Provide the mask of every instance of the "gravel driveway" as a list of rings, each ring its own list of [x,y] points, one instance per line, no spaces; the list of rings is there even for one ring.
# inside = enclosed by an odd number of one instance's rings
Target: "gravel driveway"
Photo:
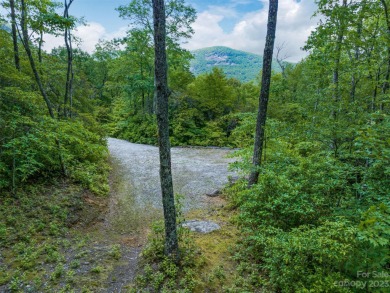
[[[184,196],[183,203],[183,210],[187,211],[191,209],[200,208],[205,204],[206,194],[212,193],[221,188],[228,182],[228,176],[235,174],[232,172],[228,171],[228,164],[234,161],[234,159],[226,157],[231,151],[226,149],[214,148],[172,148],[172,167],[174,190],[175,194],[180,194]],[[162,204],[159,174],[159,161],[158,148],[153,146],[130,143],[126,141],[112,138],[108,138],[108,145],[111,157],[115,160],[122,173],[122,179],[127,187],[125,188],[127,196],[132,197],[131,201],[133,205],[146,212],[150,208],[153,210],[162,210]]]

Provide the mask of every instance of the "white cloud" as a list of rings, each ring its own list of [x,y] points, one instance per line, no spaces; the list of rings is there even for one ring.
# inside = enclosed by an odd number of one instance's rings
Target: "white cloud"
[[[99,23],[92,22],[84,26],[79,26],[73,31],[73,35],[78,39],[77,46],[83,50],[89,53],[93,52],[97,43],[101,40],[111,40],[115,38],[124,37],[126,34],[127,27],[122,27],[118,30],[113,32],[107,32],[105,28]],[[46,35],[44,39],[45,40],[44,49],[48,51],[56,47],[60,46],[64,46],[64,38],[51,35]]]
[[[236,18],[238,17],[238,13],[233,6],[215,6],[213,5],[208,7],[208,10],[213,12],[213,14],[222,15],[223,15],[224,18]]]
[[[220,23],[226,16],[216,10],[209,9],[199,14],[197,19],[193,26],[195,33],[193,39],[189,40],[185,47],[190,50],[217,45],[230,47],[236,49],[252,52],[262,55],[263,53],[267,27],[268,7],[268,1],[262,1],[264,7],[260,10],[245,14],[235,25],[233,31],[228,33],[224,32]],[[279,3],[277,28],[276,37],[276,44],[280,44],[284,43],[284,53],[290,56],[287,60],[297,62],[307,55],[301,49],[310,33],[316,26],[318,19],[311,18],[316,8],[314,1],[310,0],[302,0],[298,2],[295,0],[280,0]]]
[[[210,5],[207,10],[199,13],[196,21],[193,25],[195,35],[183,47],[192,50],[212,46],[227,46],[235,49],[247,51],[262,55],[264,47],[267,26],[268,6],[268,1],[261,1],[263,5],[262,9],[241,15],[236,9],[235,6],[240,3],[248,3],[249,0],[232,0],[224,6],[220,6]],[[280,44],[284,43],[284,48],[283,55],[289,55],[289,61],[295,62],[307,55],[301,49],[310,33],[316,26],[318,19],[311,18],[316,8],[316,4],[311,0],[279,0],[278,19],[276,37],[276,44]],[[81,42],[78,46],[91,54],[100,39],[109,40],[126,35],[127,27],[123,27],[118,30],[113,32],[108,32],[100,23],[92,22],[85,26],[79,26],[73,33]],[[53,48],[64,45],[63,37],[56,37],[49,35],[45,37],[45,44],[44,48],[49,51]],[[233,28],[230,32],[225,32],[221,24],[222,20],[235,21]]]

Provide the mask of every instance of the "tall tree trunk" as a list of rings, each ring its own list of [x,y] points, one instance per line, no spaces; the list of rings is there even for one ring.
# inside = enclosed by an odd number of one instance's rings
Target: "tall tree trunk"
[[[16,69],[19,71],[21,70],[20,63],[19,51],[18,44],[17,31],[16,22],[15,5],[15,1],[13,0],[9,0],[11,13],[11,21],[12,35],[13,43],[14,57],[14,61]]]
[[[357,85],[359,81],[359,78],[357,78],[356,72],[353,72],[351,78],[350,100],[350,104],[355,102],[355,97]],[[362,30],[363,26],[363,19],[364,15],[363,11],[359,14],[359,17],[357,23],[356,35],[359,40],[361,39]],[[359,47],[356,43],[353,57],[352,54],[350,57],[351,63],[355,64],[357,67],[360,57]],[[361,6],[362,6],[362,10],[364,10],[364,6],[366,5],[365,1],[362,1]]]
[[[380,82],[381,70],[380,66],[379,66],[376,74],[374,88],[369,109],[373,113],[375,112],[377,108],[376,105],[378,90],[378,86],[380,89]]]
[[[73,99],[72,95],[73,91],[73,80],[74,76],[73,67],[73,57],[72,42],[71,37],[70,28],[66,27],[64,36],[67,53],[67,70],[66,81],[64,101],[64,118],[71,117]],[[65,0],[64,18],[69,18],[69,9],[74,0],[69,1]],[[68,101],[69,103],[69,109],[68,106]]]
[[[278,5],[278,0],[270,0],[268,16],[267,32],[266,41],[263,58],[263,65],[262,82],[259,102],[259,106],[257,118],[254,149],[253,160],[252,164],[254,169],[250,175],[248,185],[251,186],[256,183],[257,183],[259,175],[259,167],[261,167],[265,133],[265,129],[270,86],[271,82],[271,69],[274,46],[276,28]]]
[[[43,29],[40,29],[40,33],[38,45],[38,62],[41,64],[43,61],[42,53],[43,39]]]
[[[382,88],[383,94],[387,94],[386,93],[389,87],[390,71],[390,20],[388,8],[386,1],[387,0],[381,0],[385,16],[387,27],[387,69],[385,75],[385,81]],[[382,111],[384,107],[384,103],[381,103],[381,109]]]
[[[344,38],[344,26],[341,19],[339,21],[340,23],[338,29],[338,31],[335,52],[336,56],[335,57],[335,61],[333,73],[333,84],[334,88],[333,95],[333,99],[335,107],[332,111],[332,115],[334,119],[337,119],[337,114],[340,100],[341,100],[339,83],[339,79],[340,63],[342,46],[342,42]],[[348,1],[344,0],[343,1],[343,7],[346,7]]]
[[[165,225],[165,254],[178,260],[179,254],[176,226],[176,212],[174,202],[173,184],[172,180],[171,165],[171,158],[169,134],[168,105],[168,101],[169,93],[167,77],[166,41],[166,25],[164,0],[153,0],[154,33],[155,53],[155,81],[157,109],[157,121],[158,125],[160,165],[160,175]]]
[[[50,116],[54,119],[55,117],[53,112],[51,103],[44,88],[33,57],[29,42],[29,38],[27,24],[27,9],[26,5],[25,0],[21,0],[21,25],[23,41],[23,45],[27,54],[32,71],[37,84],[43,98],[47,106]]]

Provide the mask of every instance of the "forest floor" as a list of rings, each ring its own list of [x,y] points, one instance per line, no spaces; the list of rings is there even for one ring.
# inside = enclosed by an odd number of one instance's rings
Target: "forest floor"
[[[3,203],[3,207],[15,205],[15,210],[4,209],[4,227],[14,225],[18,238],[11,240],[14,230],[4,229],[5,248],[0,248],[0,292],[100,292],[126,292],[131,288],[136,274],[141,251],[146,242],[152,222],[162,218],[158,171],[158,149],[151,146],[132,144],[118,139],[109,139],[109,148],[111,157],[110,196],[106,198],[98,197],[67,182],[57,183],[56,188],[41,187],[34,191],[34,197],[29,190],[20,194],[18,199],[9,199],[9,203]],[[195,235],[195,240],[201,249],[206,260],[204,268],[199,277],[205,283],[210,281],[221,265],[229,270],[230,263],[227,259],[229,245],[236,234],[235,228],[229,221],[230,214],[225,211],[226,202],[221,197],[210,197],[205,194],[212,194],[228,183],[228,176],[235,174],[228,171],[228,164],[233,160],[226,156],[231,152],[224,149],[202,148],[172,148],[173,176],[176,194],[182,194],[183,211],[187,219],[212,220],[221,225],[221,230],[203,235]],[[27,224],[17,231],[19,221]],[[71,212],[65,216],[65,209]]]

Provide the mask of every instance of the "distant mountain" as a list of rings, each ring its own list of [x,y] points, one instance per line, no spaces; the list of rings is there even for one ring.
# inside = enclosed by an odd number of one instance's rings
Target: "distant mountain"
[[[216,47],[212,47],[200,49],[191,52],[195,56],[190,65],[191,72],[196,75],[212,71],[212,67],[218,67],[222,69],[229,78],[235,78],[243,82],[247,82],[253,80],[255,80],[262,68],[262,61],[263,57],[259,55],[229,48],[227,47],[218,46]],[[273,70],[280,72],[281,70],[276,61],[273,64]]]
[[[1,24],[0,22],[0,30],[3,30],[9,33],[11,33],[11,28],[8,26],[4,24]]]

